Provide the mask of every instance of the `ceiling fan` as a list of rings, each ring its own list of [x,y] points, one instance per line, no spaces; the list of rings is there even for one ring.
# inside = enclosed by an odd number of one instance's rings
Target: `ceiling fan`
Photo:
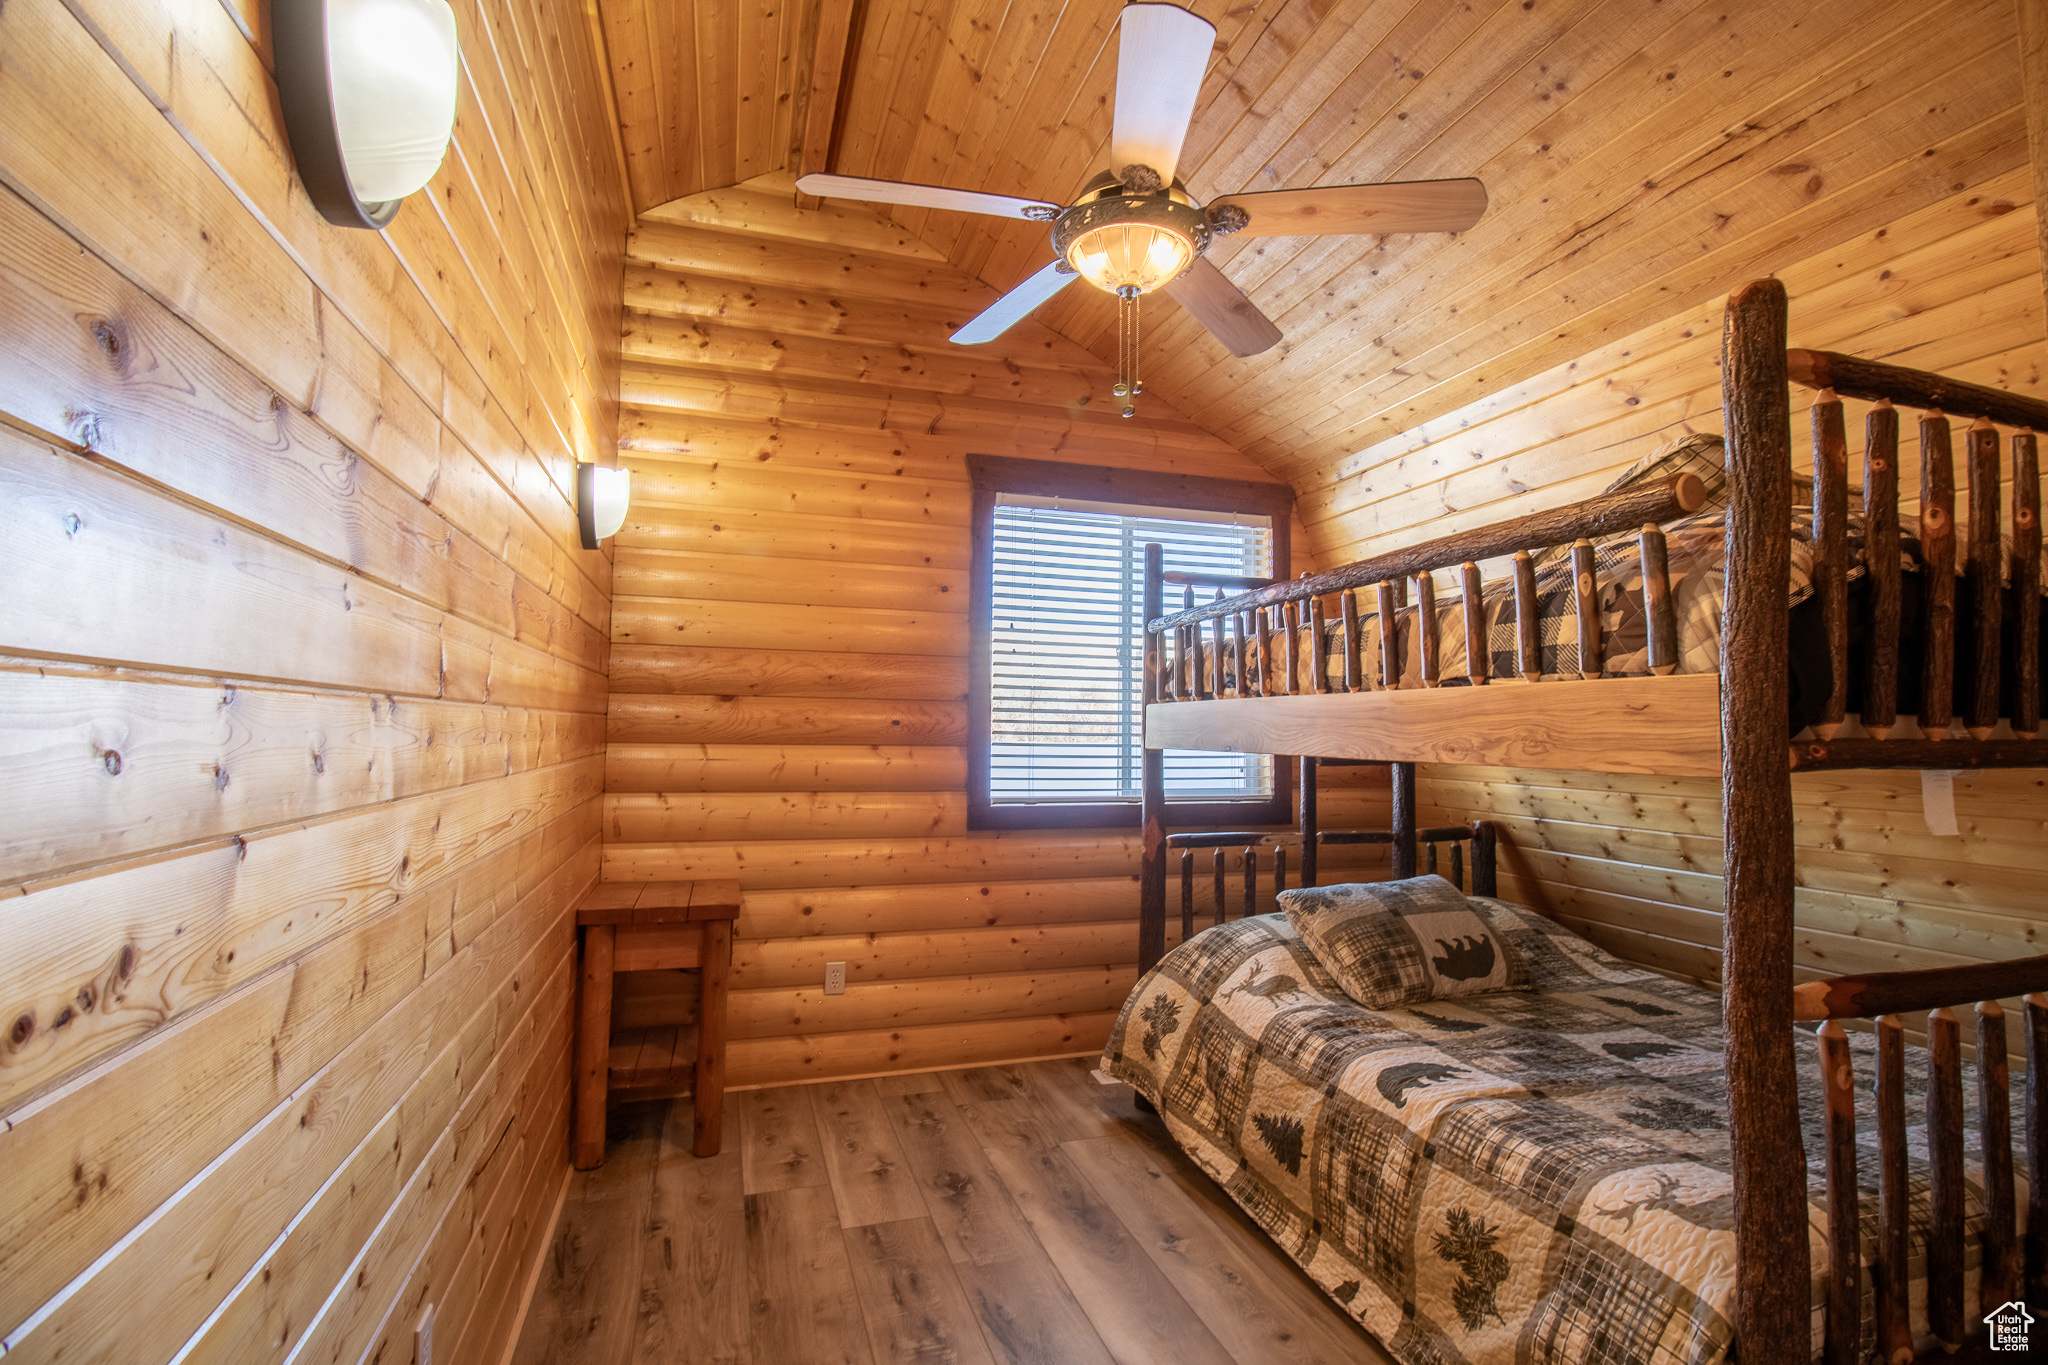
[[[1050,223],[1057,257],[950,337],[957,344],[990,342],[1066,287],[1077,275],[1119,299],[1119,379],[1115,389],[1127,418],[1142,387],[1137,364],[1137,300],[1162,288],[1237,356],[1258,355],[1282,339],[1279,329],[1202,254],[1215,238],[1232,233],[1291,235],[1461,231],[1475,224],[1487,206],[1486,190],[1476,178],[1240,192],[1201,205],[1176,176],[1177,163],[1214,45],[1215,27],[1185,8],[1147,0],[1122,9],[1109,169],[1092,178],[1070,206],[982,192],[830,174],[803,175],[797,186],[811,195],[976,213]]]

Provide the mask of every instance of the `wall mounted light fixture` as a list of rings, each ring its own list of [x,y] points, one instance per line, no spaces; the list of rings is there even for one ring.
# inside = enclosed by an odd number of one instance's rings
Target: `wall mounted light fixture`
[[[576,497],[581,541],[584,548],[595,550],[603,540],[616,534],[622,525],[630,506],[630,471],[623,467],[606,467],[582,461],[576,468]]]
[[[334,225],[379,229],[391,222],[404,198],[428,184],[445,155],[455,116],[460,58],[454,14],[445,0],[273,0],[272,25],[277,85],[298,171],[321,215]]]

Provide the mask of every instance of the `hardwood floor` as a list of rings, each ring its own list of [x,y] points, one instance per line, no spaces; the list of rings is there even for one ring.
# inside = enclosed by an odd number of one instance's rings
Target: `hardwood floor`
[[[725,1147],[717,1158],[692,1157],[688,1103],[631,1105],[616,1112],[606,1166],[574,1177],[514,1359],[517,1365],[834,1365],[937,1365],[1304,1365],[1308,1362],[1387,1362],[1385,1353],[1291,1264],[1206,1176],[1178,1152],[1156,1118],[1136,1113],[1128,1087],[1097,1083],[1086,1058],[740,1092],[729,1098]]]

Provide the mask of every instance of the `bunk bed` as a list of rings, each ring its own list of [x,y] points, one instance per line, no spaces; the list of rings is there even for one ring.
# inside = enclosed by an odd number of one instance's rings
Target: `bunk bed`
[[[1715,1094],[1725,1093],[1727,1206],[1716,1268],[1728,1341],[1697,1333],[1658,1344],[1656,1359],[1708,1359],[1731,1343],[1743,1364],[1914,1360],[1917,1340],[1935,1355],[1983,1348],[1979,1316],[2011,1300],[2048,1301],[2048,958],[1794,982],[1792,772],[1819,769],[2048,767],[2041,727],[2041,536],[2037,430],[2048,430],[2048,403],[1885,364],[1787,347],[1788,299],[1777,280],[1759,280],[1729,298],[1723,356],[1727,465],[1722,600],[1713,671],[1685,671],[1664,527],[1701,512],[1710,492],[1697,473],[1671,470],[1595,499],[1283,582],[1172,574],[1148,555],[1144,607],[1144,757],[1139,982],[1112,1037],[1106,1064],[1157,1103],[1163,1083],[1141,1055],[1159,1049],[1161,1020],[1192,1029],[1187,1013],[1247,1005],[1247,972],[1292,961],[1290,1009],[1307,1010],[1275,1046],[1300,1049],[1309,1016],[1327,1006],[1339,1031],[1532,1029],[1525,1005],[1454,1009],[1418,1024],[1349,1010],[1278,919],[1226,919],[1223,848],[1242,848],[1246,915],[1266,904],[1252,892],[1255,856],[1295,857],[1302,886],[1315,886],[1318,847],[1361,838],[1390,842],[1396,879],[1437,867],[1437,842],[1469,859],[1473,903],[1583,1001],[1587,971],[1617,1000],[1697,1015],[1658,981],[1495,899],[1492,827],[1416,828],[1415,763],[1433,762],[1721,777],[1725,836],[1723,977],[1710,1050]],[[1162,754],[1169,747],[1301,755],[1300,831],[1291,837],[1168,832]],[[1919,409],[1923,472],[1917,541],[1915,716],[1900,717],[1902,558],[1887,549],[1898,538],[1898,406]],[[1602,677],[1598,539],[1635,532],[1643,675]],[[1316,826],[1316,759],[1389,763],[1393,779],[1391,830],[1343,833]],[[1535,572],[1543,551],[1568,558],[1580,679],[1544,682]],[[1795,539],[1789,386],[1814,389],[1810,529]],[[1820,684],[1795,708],[1790,599],[1796,549],[1810,599],[1799,620],[1825,651]],[[1862,566],[1853,565],[1844,397],[1869,401],[1861,501]],[[1460,575],[1466,677],[1444,679],[1434,572]],[[1968,533],[1958,582],[1950,416],[1967,417]],[[1213,849],[1216,930],[1194,942],[1196,855]],[[1478,562],[1512,555],[1512,614],[1488,610]],[[2023,996],[2024,1091],[2010,1089],[2004,1000]],[[1197,1086],[1250,1088],[1212,1048],[1189,1047]],[[1606,1321],[1546,1359],[1619,1359]],[[1182,945],[1165,970],[1169,862],[1180,855]],[[2001,426],[2013,428],[2011,544],[2001,539]],[[1518,681],[1495,680],[1490,632],[1510,620]],[[1906,1016],[1926,1017],[1926,1075],[1907,1075]],[[1977,1083],[1965,1097],[1962,1006],[1974,1006]],[[1909,1158],[1907,1108],[1925,1098],[1925,1145]],[[1290,1210],[1247,1207],[1270,1233],[1289,1227]],[[1877,1160],[1858,1186],[1859,1114]],[[1377,631],[1379,686],[1368,675],[1367,629]],[[1336,1097],[1336,1085],[1301,1099],[1310,1112]],[[1974,1307],[1965,1311],[1966,1260],[1976,1265]],[[1826,1172],[1809,1199],[1808,1149]],[[1823,1326],[1815,1343],[1808,1308],[1817,1297]],[[1180,610],[1164,609],[1169,584],[1183,589]],[[1698,1028],[1667,1041],[1697,1051]]]

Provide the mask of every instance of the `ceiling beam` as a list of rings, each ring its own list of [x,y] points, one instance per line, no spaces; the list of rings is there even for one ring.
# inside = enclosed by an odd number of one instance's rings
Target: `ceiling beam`
[[[854,21],[861,0],[822,0],[806,110],[806,120],[797,169],[798,176],[829,170],[843,89],[848,88],[853,59],[853,44],[858,41],[859,25]],[[798,193],[795,200],[799,208],[816,209],[823,203],[819,197]]]

